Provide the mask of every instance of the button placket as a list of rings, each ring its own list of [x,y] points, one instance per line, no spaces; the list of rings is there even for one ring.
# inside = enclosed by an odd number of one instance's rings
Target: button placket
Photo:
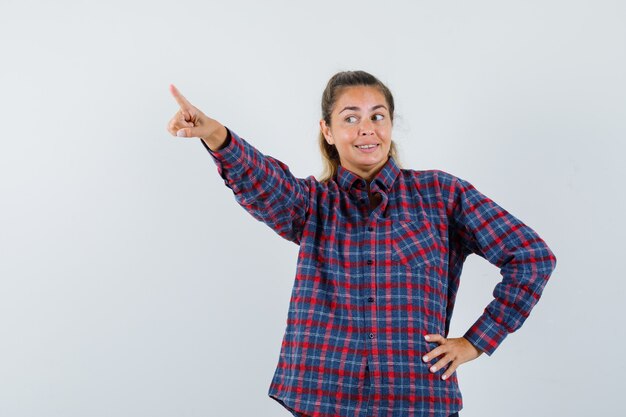
[[[373,258],[375,258],[374,254],[376,245],[369,242],[372,237],[371,233],[367,232],[373,232],[374,228],[373,224],[368,224],[366,227],[366,237],[368,244],[364,246],[371,251],[369,254]],[[376,268],[368,270],[368,276],[373,277],[371,278],[375,283]],[[367,297],[367,303],[373,303],[376,299],[371,295]],[[366,264],[370,266],[375,265],[374,259],[367,259]],[[367,337],[371,340],[375,338],[375,332],[370,332]],[[364,199],[368,205],[369,210],[369,199]],[[372,320],[369,325],[373,324]],[[371,327],[374,329],[374,326]]]

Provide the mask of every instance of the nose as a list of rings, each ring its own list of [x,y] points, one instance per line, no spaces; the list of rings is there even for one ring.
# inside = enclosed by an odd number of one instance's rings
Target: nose
[[[373,123],[370,119],[365,119],[362,123],[360,127],[360,131],[359,134],[363,136],[370,135],[374,134],[373,133]]]

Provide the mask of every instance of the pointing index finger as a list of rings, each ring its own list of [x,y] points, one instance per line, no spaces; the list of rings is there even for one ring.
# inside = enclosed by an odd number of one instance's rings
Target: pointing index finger
[[[183,96],[173,84],[170,84],[170,91],[179,105],[182,109],[189,109],[193,107],[189,101]]]

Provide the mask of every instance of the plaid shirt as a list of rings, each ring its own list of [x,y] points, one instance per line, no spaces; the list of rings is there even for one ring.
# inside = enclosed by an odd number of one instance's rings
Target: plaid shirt
[[[218,172],[243,208],[284,238],[300,245],[296,273],[278,363],[268,391],[269,395],[296,416],[337,417],[380,417],[447,416],[463,407],[456,371],[446,380],[441,379],[443,368],[433,373],[421,357],[439,344],[425,341],[423,334],[440,334],[447,338],[463,263],[468,254],[476,253],[498,267],[503,278],[494,288],[492,300],[463,337],[490,356],[508,334],[520,328],[539,298],[556,264],[556,257],[537,233],[476,189],[468,182],[443,171],[400,169],[391,157],[370,183],[371,194],[380,194],[380,203],[371,210],[365,180],[340,165],[336,176],[325,184],[312,177],[296,178],[284,163],[261,152],[228,128],[229,136],[221,149],[212,152],[201,139],[217,166]]]

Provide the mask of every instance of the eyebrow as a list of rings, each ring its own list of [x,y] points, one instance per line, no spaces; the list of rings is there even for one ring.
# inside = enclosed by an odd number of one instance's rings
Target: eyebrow
[[[356,106],[346,106],[345,108],[341,110],[338,114],[341,114],[343,111],[348,110],[360,110],[360,108]],[[374,106],[370,109],[371,111],[375,110],[379,108],[383,108],[387,109],[385,105],[380,104],[375,106]]]

